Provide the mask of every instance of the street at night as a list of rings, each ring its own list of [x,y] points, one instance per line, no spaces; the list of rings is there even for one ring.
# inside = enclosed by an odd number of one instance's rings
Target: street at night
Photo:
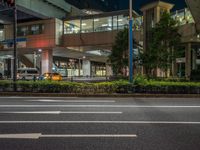
[[[3,150],[84,150],[167,150],[199,150],[200,145],[199,141],[200,135],[200,103],[199,99],[191,98],[136,98],[81,98],[72,97],[64,98],[44,97],[40,98],[28,97],[0,97],[0,149]]]

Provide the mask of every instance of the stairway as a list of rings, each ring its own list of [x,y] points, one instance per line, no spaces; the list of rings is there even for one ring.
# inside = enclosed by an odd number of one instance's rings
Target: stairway
[[[24,64],[25,64],[27,68],[33,68],[34,66],[34,65],[26,56],[22,55],[19,56],[19,61],[20,61]]]

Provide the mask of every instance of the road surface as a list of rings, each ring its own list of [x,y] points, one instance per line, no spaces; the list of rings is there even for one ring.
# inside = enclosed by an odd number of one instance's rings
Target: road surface
[[[70,97],[66,98],[46,97],[0,97],[0,150],[200,150],[200,99],[190,98],[185,99],[173,98],[107,98],[103,97],[85,98]]]

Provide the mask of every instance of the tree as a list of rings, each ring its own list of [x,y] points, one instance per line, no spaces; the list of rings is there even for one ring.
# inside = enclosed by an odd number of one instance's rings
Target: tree
[[[123,70],[127,68],[128,66],[128,29],[126,28],[123,30],[118,32],[116,38],[115,37],[115,42],[113,46],[112,47],[112,51],[110,56],[109,57],[109,61],[111,64],[113,71],[114,75],[121,75],[123,74]]]
[[[180,44],[181,40],[180,39],[180,35],[178,32],[178,25],[177,21],[172,18],[171,17],[169,13],[165,12],[162,15],[160,20],[151,31],[152,37],[150,40],[150,46],[148,50],[146,50],[142,57],[143,61],[143,64],[146,70],[147,75],[151,75],[152,70],[159,68],[165,72],[165,76],[167,76],[167,74],[168,70],[172,68],[173,61],[174,61],[178,54]]]

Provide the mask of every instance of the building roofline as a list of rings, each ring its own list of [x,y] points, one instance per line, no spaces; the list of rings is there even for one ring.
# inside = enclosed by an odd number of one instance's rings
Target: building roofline
[[[174,6],[174,4],[160,0],[155,0],[157,1],[148,2],[142,5],[140,9],[142,11],[148,8],[155,7],[156,5],[161,6],[166,6],[170,9],[172,9]]]
[[[122,10],[109,12],[105,12],[98,14],[88,15],[82,14],[75,16],[70,16],[65,18],[64,20],[81,19],[79,18],[86,19],[95,18],[99,18],[111,16],[120,15],[129,15],[129,11],[128,9],[126,10]],[[133,17],[138,17],[140,16],[137,12],[133,10]]]

